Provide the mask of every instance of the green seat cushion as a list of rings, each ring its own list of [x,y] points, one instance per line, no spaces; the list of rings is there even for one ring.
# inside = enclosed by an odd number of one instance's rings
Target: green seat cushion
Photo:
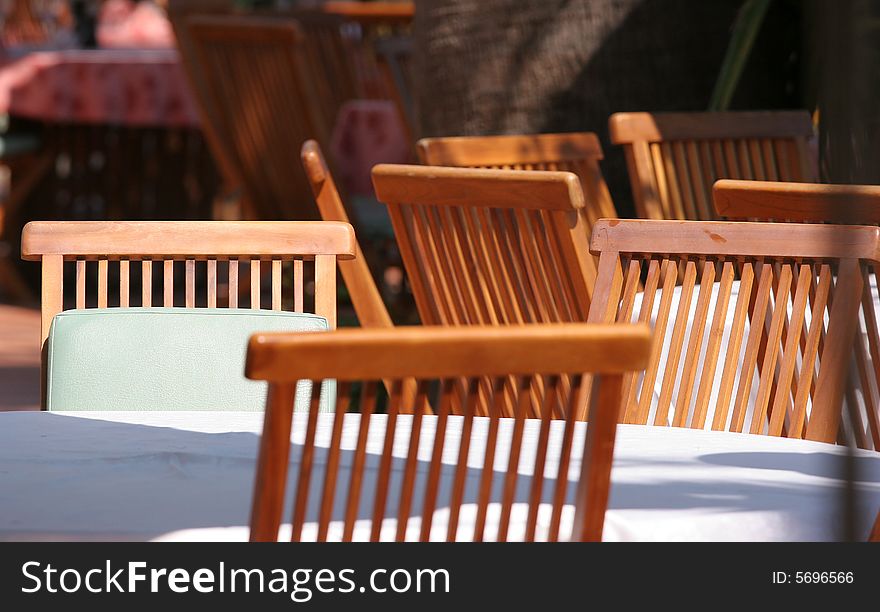
[[[257,411],[265,409],[267,383],[246,379],[243,373],[249,336],[257,332],[319,332],[328,330],[326,318],[314,314],[241,309],[129,308],[68,310],[55,316],[50,327],[47,351],[47,409],[53,411],[98,410],[222,410]],[[296,410],[308,410],[312,383],[303,381],[297,385]],[[323,381],[320,410],[328,412],[335,401],[334,381]]]

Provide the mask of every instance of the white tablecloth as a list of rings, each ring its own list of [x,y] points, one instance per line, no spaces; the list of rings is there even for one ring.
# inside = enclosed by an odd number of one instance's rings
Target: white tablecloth
[[[703,429],[711,430],[719,391],[719,385],[726,359],[739,292],[739,280],[732,282],[730,295],[725,313],[722,337],[719,344],[718,356]],[[654,423],[663,387],[673,333],[678,316],[681,286],[674,288],[657,369],[657,376],[654,382],[647,422]],[[691,426],[694,407],[701,377],[709,375],[705,367],[710,332],[718,298],[720,284],[716,282],[712,286],[699,353],[696,358],[695,371],[697,377],[688,402],[687,426]],[[684,314],[687,322],[682,347],[676,367],[671,371],[675,372],[676,382],[671,398],[666,424],[672,424],[681,385],[681,377],[687,357],[689,342],[695,326],[695,316],[700,290],[699,284],[693,290],[689,310]],[[739,349],[733,394],[728,409],[725,428],[729,428],[734,412],[735,399],[741,380],[742,373],[740,367],[743,360],[751,327],[747,318],[743,328],[743,338]],[[755,367],[749,386],[744,431],[749,430],[758,393],[759,379],[759,368]],[[865,428],[870,421],[867,416],[868,406],[857,392],[857,408]],[[651,326],[655,328],[659,312],[662,293],[658,290],[652,304]],[[870,278],[870,293],[875,313],[880,313],[880,303],[874,277]],[[636,294],[630,322],[638,322],[642,305],[643,294]],[[869,346],[864,321],[860,316],[859,324],[864,346]],[[842,426],[846,435],[852,440],[850,419],[844,419]],[[805,337],[812,321],[809,310],[805,317],[803,334]],[[869,354],[867,358],[867,371],[871,372],[875,369]],[[850,365],[851,376],[858,376],[853,359]],[[812,411],[812,401],[808,400],[807,415]],[[640,389],[645,376],[642,372],[639,376]],[[789,298],[788,310],[791,317],[791,298]]]
[[[173,539],[245,540],[262,415],[254,413],[126,412],[60,414],[32,413],[0,413],[0,539]],[[605,530],[605,540],[826,540],[840,537],[843,449],[825,444],[758,436],[657,427],[619,426],[612,479],[612,489]],[[866,535],[880,503],[880,453],[857,453],[859,530]],[[371,428],[368,471],[375,470],[382,439],[382,427]],[[479,467],[486,422],[477,423],[469,466]],[[452,419],[449,430],[446,481],[454,468],[458,419]],[[521,482],[516,499],[526,501],[531,454],[526,451],[520,464]],[[473,471],[459,535],[468,539],[468,521],[473,513]],[[419,458],[428,458],[435,418],[427,417]],[[346,448],[353,449],[358,415],[348,415],[343,439]],[[403,417],[394,454],[404,457],[408,438],[408,418]],[[291,463],[297,463],[304,428],[297,414]],[[318,446],[327,446],[332,415],[321,415]],[[510,536],[519,536],[526,504],[517,504]],[[443,503],[446,498],[442,492],[434,527],[445,536]],[[350,455],[343,456],[339,491],[345,491]],[[503,471],[507,454],[500,449],[495,468]],[[533,452],[536,430],[527,430],[528,443]],[[495,531],[491,520],[486,530],[490,540]],[[409,531],[417,533],[418,519],[413,519]],[[307,537],[315,532],[313,524],[304,531]],[[548,477],[554,476],[552,464],[547,466]],[[574,465],[569,478],[577,477]],[[421,464],[420,479],[427,465]]]

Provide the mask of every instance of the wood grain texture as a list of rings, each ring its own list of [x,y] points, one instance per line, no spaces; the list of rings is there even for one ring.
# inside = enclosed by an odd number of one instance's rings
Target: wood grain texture
[[[623,145],[638,215],[650,219],[674,219],[711,220],[718,217],[711,205],[713,183],[718,179],[775,180],[784,181],[814,181],[818,175],[815,164],[809,157],[808,141],[813,135],[812,121],[806,111],[655,113],[616,113],[608,120],[612,143]]]
[[[633,423],[667,425],[811,439],[832,443],[848,439],[861,448],[877,449],[880,439],[878,386],[880,374],[872,355],[880,355],[880,339],[874,309],[876,286],[871,277],[877,271],[879,228],[862,226],[690,221],[606,220],[597,224],[592,246],[600,256],[599,275],[590,314],[592,322],[630,321],[635,316],[631,294],[644,278],[644,291],[637,321],[650,322],[657,338],[642,380],[624,376],[624,422]],[[738,280],[738,296],[732,297],[733,281]],[[666,356],[666,368],[659,368],[661,354]],[[722,337],[726,337],[727,350],[721,351]]]
[[[754,219],[816,223],[831,223],[873,225],[880,225],[880,187],[869,185],[834,185],[807,183],[757,181],[718,180],[713,187],[713,200],[717,215],[730,219]]]
[[[336,222],[109,222],[33,222],[26,226],[21,249],[25,259],[43,261],[43,280],[41,346],[45,344],[52,318],[63,310],[64,262],[71,262],[75,270],[75,304],[77,308],[92,307],[107,308],[117,295],[120,307],[130,307],[131,276],[130,271],[132,262],[141,269],[140,305],[149,308],[153,303],[153,267],[161,264],[162,306],[172,308],[175,304],[196,307],[196,267],[198,262],[207,261],[207,307],[217,308],[217,259],[228,261],[228,308],[238,308],[238,269],[241,260],[250,262],[251,307],[259,308],[261,304],[261,259],[271,259],[272,308],[281,308],[281,263],[290,259],[298,272],[292,301],[300,312],[303,308],[303,259],[315,259],[315,312],[326,317],[332,329],[336,322],[336,263],[338,258],[352,258],[356,252],[353,231],[349,224]],[[108,283],[112,262],[120,262],[118,291]],[[182,287],[175,287],[175,261],[182,261],[183,275]],[[91,265],[97,268],[97,283],[86,279]]]
[[[564,432],[551,510],[556,526],[549,539],[601,540],[608,495],[616,425],[620,407],[623,373],[643,368],[652,342],[646,325],[608,325],[576,324],[457,329],[440,327],[400,328],[387,330],[349,329],[320,334],[261,334],[248,347],[248,376],[269,382],[270,391],[262,438],[251,521],[251,540],[276,541],[282,511],[290,448],[293,380],[313,380],[311,410],[306,421],[293,506],[292,540],[302,540],[304,523],[317,522],[317,540],[329,539],[331,517],[344,516],[341,540],[352,540],[355,521],[369,521],[369,540],[491,539],[506,540],[530,408],[535,392],[545,409],[540,424],[543,442],[533,470],[543,475],[551,413],[565,412]],[[428,391],[439,381],[440,399],[434,439],[430,445],[420,528],[411,530],[415,498],[420,489],[422,419],[428,404]],[[325,460],[317,460],[318,381],[329,378],[341,381],[328,445]],[[481,379],[491,379],[489,430],[480,468],[474,468],[469,452]],[[442,456],[458,456],[448,496],[450,515],[446,533],[431,532],[434,511],[448,506],[438,500]],[[479,488],[474,533],[460,533],[458,522],[466,474],[476,469]],[[582,473],[577,488],[575,532],[559,534],[559,519],[571,484],[568,476],[573,458],[583,456]],[[502,483],[500,527],[494,534],[486,530],[489,503],[494,503],[493,476],[496,456],[506,451],[507,469]],[[344,426],[358,427],[347,496],[337,495],[338,472],[343,460],[342,433]],[[576,406],[587,401],[593,383],[599,384],[582,452],[573,452]],[[374,478],[364,480],[367,434],[378,420],[385,426]],[[404,439],[405,455],[394,451],[395,439],[403,436],[400,413],[405,409],[404,381],[416,379],[412,425]],[[499,442],[500,416],[509,398],[513,400],[512,434],[507,452]],[[362,415],[343,424],[354,382],[359,381]],[[374,414],[379,380],[392,380],[386,415]],[[461,415],[461,437],[455,442],[444,434],[446,422],[450,415]],[[542,496],[534,483],[528,510],[534,524]],[[357,511],[371,486],[369,520]],[[309,501],[321,472],[320,499]],[[389,518],[397,519],[395,529],[385,523]],[[535,539],[534,528],[527,539]]]

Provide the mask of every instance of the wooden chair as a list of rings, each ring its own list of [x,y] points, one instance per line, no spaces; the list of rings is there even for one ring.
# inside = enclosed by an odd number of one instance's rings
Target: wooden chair
[[[589,321],[599,323],[635,321],[652,324],[657,338],[644,377],[630,376],[625,384],[623,422],[725,430],[833,442],[847,438],[862,448],[880,449],[877,383],[880,346],[870,270],[878,265],[878,227],[790,224],[782,232],[777,224],[753,223],[620,220],[598,222],[592,238],[592,250],[601,257]],[[866,328],[859,334],[861,317]]]
[[[311,202],[309,184],[295,157],[296,146],[309,138],[326,144],[339,108],[345,100],[355,97],[353,73],[348,62],[350,55],[341,36],[341,20],[333,16],[314,13],[299,15],[297,20],[274,17],[253,17],[222,15],[187,16],[184,20],[200,80],[193,89],[204,108],[207,129],[216,133],[209,140],[229,162],[222,165],[241,179],[255,216],[265,219],[316,219],[317,212]]]
[[[584,211],[585,202],[578,177],[569,172],[499,170],[397,165],[377,165],[372,172],[377,198],[386,204],[422,322],[427,325],[497,325],[556,322],[583,322],[587,318],[596,272],[595,261],[588,251],[588,220]]]
[[[817,223],[827,222],[845,224],[880,225],[880,187],[867,185],[837,185],[760,181],[720,180],[713,186],[713,198],[716,211],[719,216],[731,219],[752,219]]]
[[[252,337],[248,350],[246,373],[249,378],[268,381],[270,385],[261,441],[251,519],[251,541],[277,540],[283,511],[293,422],[306,427],[294,500],[291,540],[301,541],[305,521],[317,521],[317,541],[327,541],[332,519],[343,521],[341,540],[351,541],[361,506],[369,505],[370,540],[379,541],[390,501],[398,500],[390,516],[396,519],[395,540],[405,540],[412,515],[421,513],[418,540],[430,540],[437,508],[449,507],[447,531],[433,538],[456,540],[468,471],[469,448],[475,421],[477,378],[492,377],[497,392],[509,375],[518,379],[518,399],[527,398],[536,373],[551,375],[551,384],[542,387],[544,402],[568,407],[561,453],[548,449],[552,410],[544,411],[530,487],[526,540],[535,540],[538,505],[553,486],[550,540],[558,539],[562,505],[567,496],[569,467],[576,454],[584,457],[575,499],[576,511],[572,540],[601,540],[623,373],[644,367],[651,339],[645,326],[593,326],[577,324],[526,326],[508,330],[486,327],[460,329],[415,327],[383,330],[346,329],[324,334],[263,334]],[[485,533],[487,507],[491,500],[500,411],[496,392],[479,480],[478,510],[473,534],[460,534],[474,540],[507,539],[527,418],[523,400],[513,419],[507,472],[496,476],[504,480],[498,533]],[[313,409],[305,423],[293,419],[293,399],[297,380],[318,380],[336,379],[339,390],[326,461],[316,462],[318,415]],[[400,468],[395,468],[392,448],[401,408],[401,379],[417,378],[418,390],[407,452]],[[422,499],[416,499],[419,446],[425,405],[433,383],[439,383],[439,403]],[[589,401],[590,377],[584,373],[597,373],[598,392],[594,391],[591,417],[582,454],[572,449],[574,405]],[[384,445],[378,460],[378,475],[374,484],[364,476],[369,430],[384,428]],[[386,414],[375,414],[380,379],[395,380]],[[324,474],[318,513],[308,512],[310,488]],[[345,415],[351,406],[349,394],[354,382],[361,382],[360,415]],[[356,447],[343,449],[342,434],[345,424],[358,429]],[[557,483],[544,483],[544,466],[558,458]],[[457,412],[453,398],[460,380],[465,379],[464,409]],[[455,470],[448,500],[440,485],[442,471]],[[345,500],[335,493],[346,484],[339,465],[351,465]],[[576,382],[566,394],[559,384],[559,374],[567,374]],[[392,471],[403,471],[399,490],[391,486]],[[342,455],[351,453],[351,461],[342,462]],[[319,401],[319,392],[313,392],[312,402]],[[449,456],[459,457],[451,468]]]
[[[651,219],[676,219],[709,220],[716,218],[711,203],[711,188],[715,180],[723,178],[816,182],[817,172],[808,150],[808,142],[813,133],[810,117],[806,111],[775,111],[767,112],[635,113],[615,113],[609,120],[611,142],[624,146],[638,216]]]
[[[22,238],[22,258],[42,264],[42,310],[41,323],[42,371],[45,376],[46,342],[53,317],[66,308],[153,306],[154,276],[161,278],[163,306],[198,306],[239,308],[239,280],[242,263],[250,280],[250,308],[267,308],[312,312],[326,317],[331,330],[336,326],[336,261],[354,257],[356,244],[352,227],[346,223],[323,222],[184,222],[31,222],[24,227]],[[261,280],[263,269],[271,279],[271,302],[263,302]],[[183,272],[184,295],[175,295],[175,272]],[[65,303],[65,282],[73,282],[76,290],[72,302]],[[308,295],[304,288],[314,282],[314,296]],[[206,287],[206,295],[197,295],[197,285]],[[228,292],[220,291],[225,283]],[[109,280],[118,278],[118,285]]]
[[[371,328],[384,328],[393,327],[393,323],[381,296],[359,243],[355,242],[356,258],[339,262],[339,267],[361,326]],[[349,217],[318,143],[312,139],[303,144],[301,151],[301,160],[311,187],[322,219],[328,221],[349,222]]]
[[[565,171],[572,172],[578,176],[585,199],[584,214],[587,220],[587,232],[591,231],[593,225],[599,218],[617,218],[617,213],[599,166],[603,153],[598,137],[593,133],[548,134],[431,138],[421,139],[417,145],[420,161],[426,165],[524,170]]]
[[[412,54],[412,39],[408,36],[398,35],[377,38],[373,44],[379,72],[381,73],[386,94],[394,103],[408,139],[411,143],[416,129],[416,114],[414,97],[411,60]]]

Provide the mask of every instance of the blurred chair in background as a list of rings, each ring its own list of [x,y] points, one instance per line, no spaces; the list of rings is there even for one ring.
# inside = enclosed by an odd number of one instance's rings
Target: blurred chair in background
[[[813,135],[812,121],[807,111],[750,111],[742,112],[647,113],[616,113],[609,118],[610,140],[624,147],[637,215],[650,219],[674,219],[711,220],[717,218],[712,206],[711,188],[715,181],[721,178],[816,182],[817,166],[810,153],[809,141]]]

